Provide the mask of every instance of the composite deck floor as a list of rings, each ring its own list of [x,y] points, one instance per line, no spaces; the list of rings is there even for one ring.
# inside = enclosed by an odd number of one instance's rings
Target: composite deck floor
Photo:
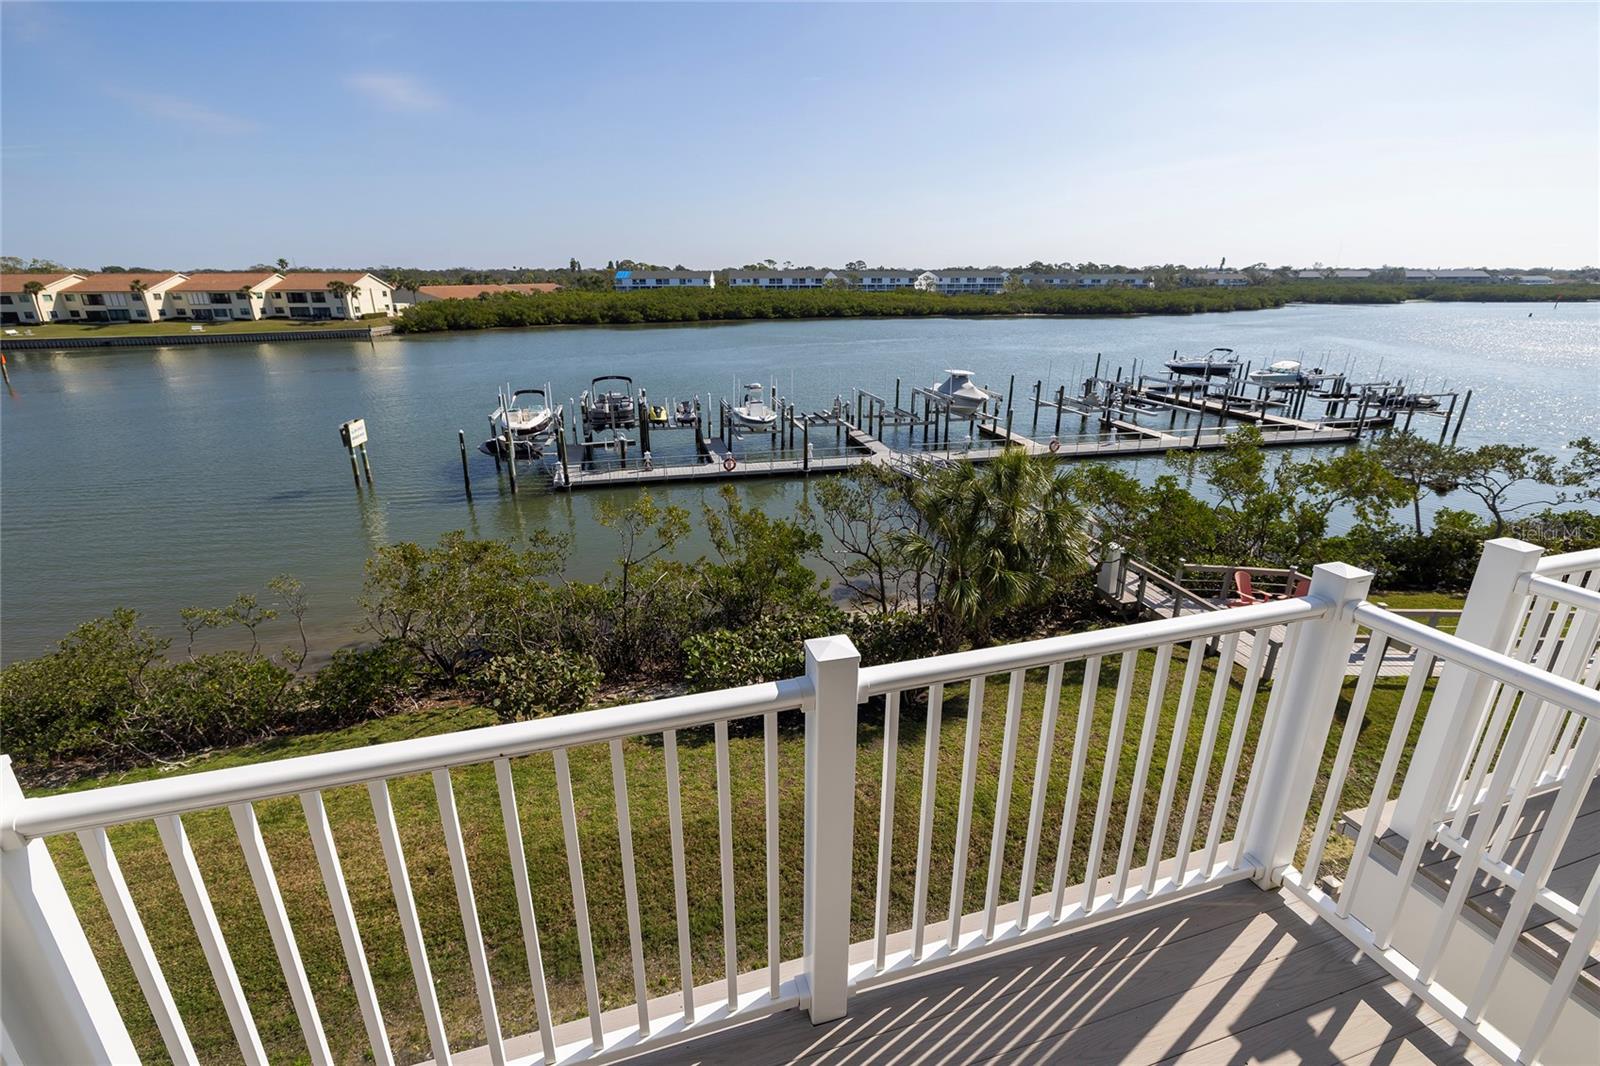
[[[633,1060],[650,1066],[834,1064],[1212,1063],[1276,1062],[1377,1064],[1493,1062],[1326,923],[1316,921],[1289,897],[1243,883],[1076,933],[861,992],[853,997],[849,1017],[814,1027],[803,1011],[791,1010]]]

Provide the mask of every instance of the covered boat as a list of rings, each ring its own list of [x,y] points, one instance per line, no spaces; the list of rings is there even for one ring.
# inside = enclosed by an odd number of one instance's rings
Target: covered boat
[[[1309,378],[1300,362],[1292,360],[1279,360],[1262,369],[1252,372],[1248,377],[1249,382],[1256,385],[1276,388],[1295,387],[1307,382]]]
[[[972,381],[973,371],[958,369],[946,369],[947,380],[931,389],[935,394],[944,399],[952,413],[969,413],[982,407],[992,397],[990,393]]]

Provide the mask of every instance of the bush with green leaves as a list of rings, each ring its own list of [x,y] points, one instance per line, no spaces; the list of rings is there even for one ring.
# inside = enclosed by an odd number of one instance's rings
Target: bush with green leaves
[[[494,711],[501,722],[523,721],[582,710],[592,700],[604,679],[599,665],[588,655],[557,650],[548,650],[494,656],[476,669],[469,678],[469,687],[482,703]]]
[[[416,656],[404,645],[391,641],[381,641],[368,647],[338,649],[328,663],[313,676],[307,686],[303,724],[312,728],[327,729],[338,728],[390,712],[420,685]]]
[[[804,642],[808,639],[844,632],[846,625],[844,614],[831,608],[814,612],[764,616],[739,629],[718,629],[696,634],[685,643],[685,680],[693,691],[707,691],[799,676],[804,672]]]

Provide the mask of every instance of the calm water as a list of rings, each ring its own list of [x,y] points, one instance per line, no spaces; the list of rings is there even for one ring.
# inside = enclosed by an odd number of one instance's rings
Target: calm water
[[[218,605],[284,571],[298,576],[309,588],[316,642],[323,650],[352,639],[362,564],[374,547],[398,540],[430,541],[451,528],[504,538],[545,526],[577,533],[573,577],[598,577],[615,550],[592,520],[593,495],[500,494],[491,458],[472,452],[476,506],[462,500],[456,430],[481,441],[497,384],[531,387],[552,381],[559,399],[577,394],[596,373],[628,373],[655,398],[732,393],[736,380],[769,380],[806,409],[820,409],[855,386],[891,395],[897,375],[909,385],[934,383],[947,366],[971,367],[981,381],[1003,389],[1015,373],[1019,399],[1042,377],[1048,390],[1086,375],[1100,352],[1107,369],[1227,345],[1257,364],[1291,356],[1363,379],[1399,377],[1431,389],[1476,389],[1460,444],[1507,441],[1558,449],[1570,438],[1600,431],[1600,305],[1486,305],[1411,304],[1387,307],[1306,307],[1182,318],[851,321],[628,329],[575,329],[345,342],[10,355],[14,395],[0,399],[0,553],[0,653],[6,661],[39,653],[78,622],[120,604],[138,607],[150,621],[176,628],[176,611],[187,604]],[[340,421],[366,418],[378,490],[357,494],[336,434]],[[798,482],[754,482],[743,485],[748,500],[771,509],[790,510],[807,490]],[[691,510],[715,494],[698,485],[665,493]]]

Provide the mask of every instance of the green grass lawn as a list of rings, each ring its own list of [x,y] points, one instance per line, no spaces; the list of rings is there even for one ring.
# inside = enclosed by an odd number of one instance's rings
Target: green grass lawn
[[[7,327],[19,330],[16,339],[39,339],[87,337],[158,336],[190,333],[192,325],[202,325],[202,333],[309,332],[330,329],[348,329],[390,324],[386,319],[355,320],[343,319],[315,320],[269,318],[256,321],[237,321],[197,323],[189,320],[163,320],[155,322],[61,322],[42,325]]]
[[[324,796],[392,1046],[399,1061],[414,1062],[430,1055],[367,795],[360,786],[329,790]],[[370,1053],[299,803],[285,797],[258,803],[256,809],[331,1046],[338,1061],[364,1061]],[[306,1055],[295,1017],[228,813],[214,810],[184,820],[270,1059],[292,1061]],[[424,775],[394,779],[390,785],[442,1011],[454,1050],[478,1046],[484,1036],[430,778]],[[238,1061],[233,1038],[153,825],[141,822],[110,831],[124,873],[202,1061]],[[455,790],[504,1033],[532,1032],[535,1017],[492,765],[455,770]],[[551,755],[514,759],[523,835],[554,1015],[564,1021],[584,1014],[583,989]],[[603,1008],[631,1003],[632,979],[608,752],[603,745],[571,751],[572,775]],[[648,989],[653,996],[677,989],[678,963],[662,747],[654,736],[625,742]],[[709,728],[679,734],[691,928],[696,982],[719,980],[723,971],[714,752]],[[762,737],[757,721],[731,738],[737,935],[742,969],[764,966],[766,926]],[[75,839],[52,839],[52,851],[143,1057],[164,1061],[165,1052]],[[192,762],[186,772],[479,727],[494,722],[485,709],[448,707],[398,715],[339,732],[254,745]],[[891,929],[910,925],[925,733],[926,701],[908,695],[902,712],[895,792]],[[967,704],[966,685],[946,687],[940,736],[929,916],[938,921],[948,908]],[[784,959],[801,954],[803,738],[792,712],[780,742],[781,927]],[[981,720],[978,783],[968,854],[965,912],[982,908],[997,796],[1008,679],[990,677]],[[858,755],[854,939],[871,937],[883,744],[881,707],[864,711]],[[1016,899],[1042,715],[1044,670],[1027,675],[1008,823],[1002,899]],[[1077,717],[1082,667],[1068,667],[1053,750],[1035,892],[1050,886]],[[1069,884],[1081,879],[1102,769],[1119,663],[1110,658],[1100,674]],[[1365,803],[1398,701],[1401,680],[1384,678],[1375,691],[1341,809]],[[1140,656],[1101,874],[1113,871],[1126,815],[1153,655]],[[1172,663],[1138,834],[1135,865],[1143,862],[1186,659],[1181,648]],[[1216,660],[1205,662],[1166,846],[1176,845]],[[1235,669],[1204,794],[1217,788],[1242,671]],[[1267,692],[1256,702],[1225,839],[1230,836]],[[1349,850],[1333,843],[1327,865],[1337,868]],[[1199,820],[1201,842],[1209,822],[1210,798]],[[159,777],[145,770],[116,780]]]

